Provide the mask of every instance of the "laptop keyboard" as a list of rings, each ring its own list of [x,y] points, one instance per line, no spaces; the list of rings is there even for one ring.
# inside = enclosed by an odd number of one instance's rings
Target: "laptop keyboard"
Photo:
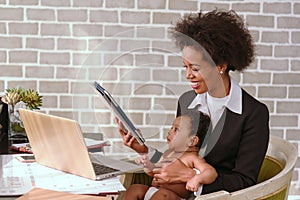
[[[96,176],[97,175],[105,174],[113,172],[119,171],[119,170],[112,168],[109,167],[101,164],[96,163],[92,163]]]

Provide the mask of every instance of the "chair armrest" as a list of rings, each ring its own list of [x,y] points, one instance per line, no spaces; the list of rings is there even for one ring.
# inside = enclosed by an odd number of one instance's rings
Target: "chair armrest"
[[[224,200],[229,199],[230,195],[231,194],[227,192],[222,190],[223,191],[219,191],[204,195],[197,196],[195,199],[196,200],[208,200],[213,199]]]

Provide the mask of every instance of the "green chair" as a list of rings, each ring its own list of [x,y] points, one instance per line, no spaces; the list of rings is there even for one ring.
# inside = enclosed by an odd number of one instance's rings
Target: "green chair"
[[[224,191],[220,191],[196,197],[196,200],[247,200],[251,199],[264,200],[283,200],[288,198],[288,193],[292,178],[294,169],[297,159],[297,150],[295,146],[289,142],[279,137],[271,136],[268,148],[267,153],[260,171],[257,184],[253,186],[237,191],[231,193]]]

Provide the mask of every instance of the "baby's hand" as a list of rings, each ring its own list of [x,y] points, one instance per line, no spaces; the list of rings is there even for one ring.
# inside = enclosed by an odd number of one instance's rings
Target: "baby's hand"
[[[136,164],[140,165],[144,165],[142,164],[143,162],[143,156],[141,156],[135,159]]]
[[[199,181],[195,178],[195,175],[193,178],[189,180],[186,184],[186,189],[190,191],[195,192],[197,191],[200,185]]]
[[[136,163],[143,166],[145,168],[151,168],[153,167],[153,163],[151,163],[148,156],[147,155],[143,155],[141,156],[135,160]]]

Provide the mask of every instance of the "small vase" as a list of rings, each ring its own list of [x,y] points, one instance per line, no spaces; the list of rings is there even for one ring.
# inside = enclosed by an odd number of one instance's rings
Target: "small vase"
[[[28,141],[25,130],[22,123],[19,113],[16,107],[10,105],[8,106],[9,116],[9,123],[8,134],[9,140],[11,144],[19,143],[23,143],[28,142]]]

